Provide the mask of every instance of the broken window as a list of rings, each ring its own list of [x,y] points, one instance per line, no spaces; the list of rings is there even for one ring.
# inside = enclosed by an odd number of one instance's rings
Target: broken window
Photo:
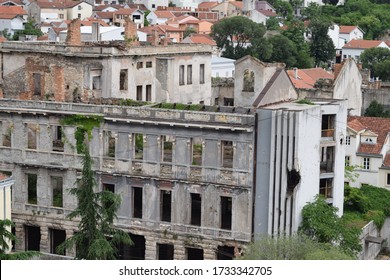
[[[152,99],[152,86],[150,85],[146,85],[146,101],[151,101]]]
[[[232,226],[232,198],[230,197],[221,196],[221,229],[231,230]]]
[[[110,131],[106,131],[105,134],[105,147],[104,145],[105,151],[105,156],[114,158],[115,156],[116,147],[115,138],[115,133]]]
[[[27,148],[30,149],[37,149],[37,137],[38,125],[29,123],[30,124],[26,124],[27,138]]]
[[[193,225],[200,226],[201,224],[201,194],[191,193],[191,217],[190,224]]]
[[[233,168],[233,158],[234,154],[233,149],[233,142],[231,141],[222,141],[221,145],[222,151],[222,167],[225,168]]]
[[[192,84],[192,65],[187,65],[187,84]]]
[[[93,69],[90,71],[90,75],[92,79],[92,83],[91,88],[93,90],[100,90],[101,88],[101,76],[102,70],[100,69]]]
[[[184,65],[180,65],[179,70],[179,85],[184,85]]]
[[[128,84],[128,70],[126,69],[121,69],[120,72],[120,90],[127,90]]]
[[[142,101],[142,85],[138,86],[136,88],[136,100],[138,101]]]
[[[171,244],[157,244],[158,258],[160,260],[173,260],[174,258],[174,246]]]
[[[145,240],[144,236],[140,235],[137,235],[129,233],[129,235],[134,244],[134,245],[130,246],[122,244],[119,244],[118,249],[118,259],[123,260],[144,260],[145,258]]]
[[[321,148],[321,153],[320,172],[323,173],[333,172],[334,161],[335,147],[326,146]]]
[[[324,137],[332,137],[334,136],[335,120],[335,115],[322,115],[322,126],[321,130],[322,130],[321,136]]]
[[[249,92],[253,92],[254,90],[254,72],[249,70],[250,69],[246,69],[244,72],[243,83],[243,91]]]
[[[52,196],[52,206],[57,207],[63,207],[63,178],[59,176],[51,176]]]
[[[172,157],[173,141],[173,137],[169,136],[162,136],[162,161],[165,162],[172,162]]]
[[[217,260],[233,260],[234,256],[234,247],[226,246],[218,246],[217,256]]]
[[[332,192],[333,182],[332,178],[328,178],[326,179],[320,179],[320,186],[319,191],[320,195],[322,195],[326,198],[332,198]]]
[[[198,166],[202,165],[202,157],[203,149],[202,140],[199,138],[193,138],[192,141],[192,165],[196,165]]]
[[[134,146],[135,156],[134,154],[135,159],[143,159],[144,139],[143,134],[135,134],[134,137]]]
[[[36,95],[41,95],[41,74],[39,73],[33,73],[33,94]]]
[[[152,61],[147,61],[146,64],[146,68],[151,68],[152,66]]]
[[[115,193],[115,185],[113,184],[109,184],[103,183],[103,191],[108,191],[114,193]]]
[[[65,230],[51,229],[49,229],[50,239],[50,253],[54,254],[65,255],[65,252],[61,252],[57,251],[58,246],[64,242],[66,238],[66,234]]]
[[[2,141],[2,146],[9,147],[11,147],[12,141],[12,135],[13,125],[10,123],[6,121],[2,121],[4,122],[1,122]]]
[[[203,253],[203,249],[195,248],[190,248],[186,247],[186,254],[187,260],[203,260],[204,258]]]
[[[40,251],[40,242],[41,238],[40,227],[30,226],[25,225],[24,227],[25,233],[25,250],[28,251]]]
[[[200,64],[200,70],[199,74],[200,84],[204,84],[205,82],[205,64]]]
[[[132,188],[133,192],[133,218],[138,218],[142,219],[142,211],[143,193],[143,189],[139,187],[134,187]]]
[[[143,62],[137,62],[136,66],[138,70],[139,69],[143,68]]]
[[[171,222],[171,196],[172,192],[168,190],[161,190],[160,193],[160,209],[161,221],[170,222]]]
[[[62,152],[64,151],[64,144],[62,140],[62,134],[63,136],[62,127],[60,126],[54,126],[52,127],[53,135],[53,151]]]
[[[27,176],[27,184],[28,202],[30,204],[37,204],[37,174],[28,173]]]
[[[223,98],[224,104],[224,106],[234,106],[234,99],[232,98]]]

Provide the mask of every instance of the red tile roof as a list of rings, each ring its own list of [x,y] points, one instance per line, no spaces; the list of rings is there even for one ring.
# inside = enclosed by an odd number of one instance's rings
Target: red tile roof
[[[138,9],[122,8],[120,9],[119,10],[114,12],[114,14],[123,15],[131,15]]]
[[[0,43],[8,41],[7,40],[7,39],[3,37],[0,36]]]
[[[207,10],[209,10],[218,4],[218,2],[203,2],[198,5],[198,9]]]
[[[39,0],[35,3],[42,9],[62,9],[71,8],[80,4],[83,2],[88,3],[86,4],[90,4],[85,1],[81,1],[65,0],[50,1],[44,0]]]
[[[175,17],[174,13],[173,13],[170,11],[161,11],[158,10],[154,11],[155,15],[159,18],[166,18],[168,19],[173,18]]]
[[[390,131],[390,118],[365,117],[349,116],[348,119],[348,127],[350,127],[356,131],[361,131],[362,129],[366,129],[378,135],[376,144],[369,144],[364,143],[360,144],[358,149],[358,153],[369,154],[374,154],[378,155],[380,154],[388,134]]]
[[[259,10],[257,11],[268,17],[274,17],[278,15],[274,12],[270,10]]]
[[[302,89],[309,89],[314,88],[314,86],[317,80],[322,78],[323,79],[334,79],[334,75],[328,72],[321,68],[313,68],[309,69],[303,69],[291,70],[287,70],[287,74],[288,74],[291,81],[294,84],[295,88]],[[296,73],[297,74],[297,78],[295,78]],[[297,71],[297,73],[294,72]]]
[[[240,1],[230,1],[229,3],[235,6],[239,9],[242,10],[243,6],[243,3]]]
[[[16,4],[21,6],[23,5],[23,1],[21,0],[0,0],[0,4],[8,2],[12,2]]]
[[[349,34],[350,33],[355,29],[358,27],[356,26],[340,26],[339,33],[345,34]]]
[[[109,26],[106,22],[100,19],[89,19],[91,20],[87,20],[81,21],[81,26],[92,26],[93,21],[94,22],[98,22],[100,26],[104,26],[105,27]]]
[[[211,45],[216,46],[216,42],[208,35],[204,34],[192,34],[191,36],[187,37],[183,40],[183,43],[187,43],[202,44]]]
[[[113,19],[114,13],[115,12],[95,12],[95,13],[98,18],[105,19]]]
[[[390,167],[390,153],[387,153],[385,156],[383,163],[383,167],[384,166]]]
[[[18,15],[27,15],[27,12],[22,8],[24,7],[18,6],[0,6],[0,12],[1,18],[5,18],[2,16],[14,16],[10,18],[12,18]]]
[[[115,9],[118,10],[125,7],[124,6],[124,5],[113,4],[111,5],[106,4],[102,5],[98,5],[93,8],[94,11],[103,11],[105,9],[110,7]]]
[[[376,40],[351,40],[350,42],[346,43],[343,47],[343,49],[365,49],[377,47],[384,41]]]

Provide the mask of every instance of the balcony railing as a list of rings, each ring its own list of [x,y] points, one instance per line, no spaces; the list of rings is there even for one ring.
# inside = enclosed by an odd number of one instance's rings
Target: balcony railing
[[[330,173],[334,171],[334,161],[322,161],[324,162],[320,162],[320,172],[323,173]]]

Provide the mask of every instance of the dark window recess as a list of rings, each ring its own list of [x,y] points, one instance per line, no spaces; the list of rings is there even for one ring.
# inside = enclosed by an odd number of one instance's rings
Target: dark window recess
[[[179,85],[184,85],[184,65],[180,65],[179,68]]]
[[[143,68],[143,62],[137,62],[137,69],[139,69]]]
[[[106,191],[108,191],[114,193],[115,193],[115,185],[113,184],[105,184],[104,182],[103,186],[103,190]]]
[[[188,65],[187,68],[187,84],[192,84],[192,65]]]
[[[172,162],[172,151],[173,145],[172,138],[167,136],[162,136],[163,145],[162,150],[163,148],[162,161],[165,162]]]
[[[101,88],[101,76],[94,76],[92,79],[92,89],[95,90],[100,90]]]
[[[194,165],[198,166],[202,165],[202,157],[203,151],[202,140],[199,138],[196,138],[192,139],[192,165]]]
[[[116,145],[115,140],[114,133],[110,132],[112,131],[107,131],[109,132],[106,132],[106,147],[105,145],[106,150],[105,155],[108,157],[115,158]]]
[[[37,204],[37,174],[27,174],[27,179],[28,197],[28,203],[31,204]]]
[[[136,89],[136,100],[138,101],[142,101],[142,84],[141,86],[137,86]]]
[[[30,226],[26,226],[25,224],[24,228],[25,232],[25,250],[34,251],[40,251],[40,242],[41,238],[40,227]]]
[[[200,84],[204,84],[205,82],[205,66],[204,64],[200,64],[200,69],[199,78]]]
[[[161,260],[173,260],[174,258],[174,246],[171,244],[157,244],[158,254],[158,259]]]
[[[150,85],[146,85],[146,101],[151,101],[152,99],[152,86]]]
[[[388,173],[387,176],[387,185],[390,185],[390,173]]]
[[[234,152],[233,147],[233,142],[231,141],[222,141],[222,167],[227,168],[233,168],[233,156]]]
[[[62,127],[60,126],[54,126],[52,132],[53,130],[53,143],[52,141],[53,147],[53,151],[62,152],[64,151],[64,144],[62,140],[62,136],[63,132],[62,131]]]
[[[152,61],[147,61],[146,64],[146,68],[151,68],[152,66]]]
[[[121,243],[118,247],[118,259],[123,260],[144,260],[145,258],[145,240],[144,236],[138,235],[136,235],[129,233],[130,237],[134,244],[133,246],[129,246],[122,244]]]
[[[57,251],[58,246],[64,242],[66,238],[66,234],[65,230],[50,229],[49,231],[50,233],[50,253],[54,254],[65,255],[65,252],[61,252]]]
[[[128,82],[128,71],[127,69],[123,69],[121,70],[120,71],[120,90],[127,90]]]
[[[55,176],[51,176],[52,194],[52,206],[57,207],[63,207],[63,178],[61,177]]]
[[[33,91],[34,95],[41,95],[41,74],[39,73],[33,73],[33,84],[34,86]]]
[[[143,193],[143,189],[138,187],[133,187],[133,217],[142,219],[142,212],[143,196],[142,191]]]
[[[186,252],[187,260],[203,260],[204,258],[203,253],[203,249],[193,248],[186,248]]]
[[[218,246],[217,256],[217,260],[232,260],[234,257],[234,247],[226,246]]]
[[[144,145],[143,134],[135,134],[134,137],[134,146],[135,156],[134,154],[135,159],[143,159],[143,153]]]
[[[222,195],[221,200],[221,227],[222,229],[231,230],[232,226],[232,198],[230,197],[223,197]]]
[[[224,106],[234,106],[234,99],[232,98],[225,98],[223,99],[224,103]]]
[[[171,222],[171,193],[173,192],[166,190],[162,190],[161,189],[160,194],[161,216],[161,221],[170,222]]]
[[[190,220],[191,225],[201,226],[201,195],[199,194],[191,193],[191,222]]]

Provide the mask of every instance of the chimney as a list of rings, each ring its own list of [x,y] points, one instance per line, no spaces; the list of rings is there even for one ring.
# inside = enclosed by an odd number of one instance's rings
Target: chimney
[[[298,79],[298,68],[294,67],[296,68],[293,68],[294,74],[294,78],[297,79]]]
[[[99,41],[100,37],[100,23],[98,22],[92,22],[92,41]]]
[[[125,27],[124,36],[125,40],[128,44],[132,46],[139,45],[139,43],[137,33],[137,27],[135,23],[128,17],[125,18],[125,22],[124,29]]]
[[[378,90],[381,89],[381,79],[380,81],[379,77],[376,77],[375,81],[374,82],[374,88]]]
[[[153,31],[152,29],[152,34],[151,39],[152,37],[151,44],[154,46],[158,46],[159,44],[159,38],[158,31],[154,29]]]
[[[67,34],[66,43],[68,45],[74,46],[78,46],[82,45],[81,40],[81,33],[80,29],[81,25],[81,19],[79,18],[77,18],[73,20],[68,24],[68,30]]]

